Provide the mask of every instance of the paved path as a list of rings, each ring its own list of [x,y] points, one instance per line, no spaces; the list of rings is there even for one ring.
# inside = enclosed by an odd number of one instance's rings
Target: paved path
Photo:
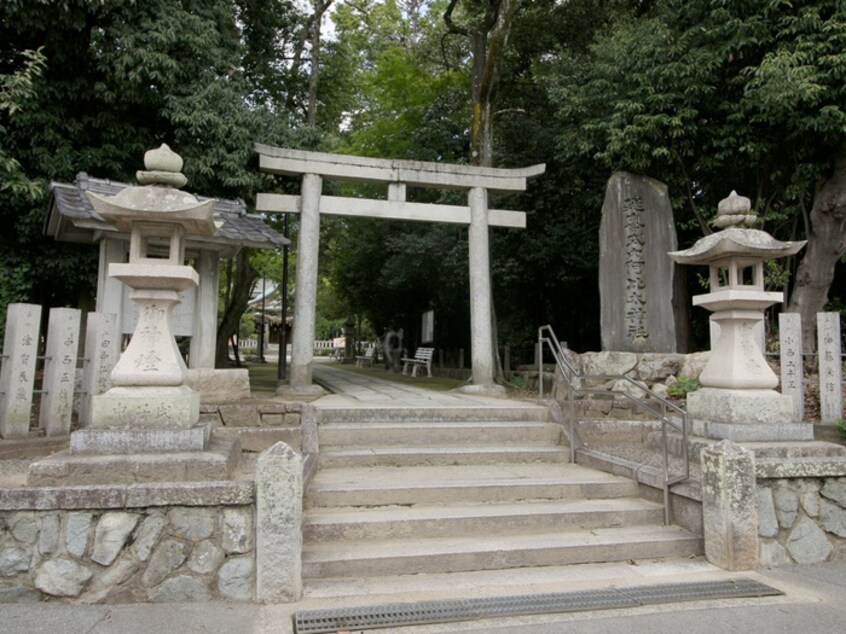
[[[657,605],[639,608],[505,618],[413,627],[370,630],[375,634],[393,632],[397,634],[560,634],[601,634],[677,632],[687,634],[730,632],[781,634],[829,634],[846,631],[846,605],[842,598],[846,588],[846,562],[786,567],[749,573],[710,573],[708,578],[740,576],[752,578],[783,591],[785,596],[756,599],[742,599]],[[292,614],[303,607],[337,607],[337,599],[318,601],[313,600],[299,604],[271,606],[226,603],[221,601],[199,604],[151,604],[74,606],[46,603],[26,605],[0,605],[0,630],[5,634],[152,634],[177,632],[181,634],[292,634]],[[641,575],[652,569],[644,582],[656,583],[656,575],[671,573],[668,565],[643,563]],[[574,569],[570,582],[559,583],[555,590],[559,592],[583,588],[579,571]],[[632,579],[597,578],[595,585],[615,586],[632,585]],[[699,576],[690,569],[677,577],[678,582],[697,580]],[[601,567],[584,568],[584,577],[600,576]]]
[[[383,379],[368,374],[349,371],[322,363],[314,363],[313,372],[315,380],[329,389],[334,393],[316,400],[313,404],[319,408],[354,407],[373,408],[394,407],[445,407],[468,408],[483,406],[488,407],[503,407],[526,406],[532,404],[526,402],[457,393],[453,391],[438,391]]]

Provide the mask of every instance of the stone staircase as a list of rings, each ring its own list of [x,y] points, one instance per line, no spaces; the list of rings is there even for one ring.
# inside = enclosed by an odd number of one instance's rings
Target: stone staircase
[[[689,556],[702,553],[701,538],[678,527],[662,526],[662,506],[640,498],[636,481],[569,463],[569,448],[561,444],[561,427],[549,422],[546,409],[535,406],[520,408],[444,408],[437,410],[341,410],[320,412],[320,467],[305,493],[303,571],[306,587],[330,580],[383,578],[400,575],[452,573]]]

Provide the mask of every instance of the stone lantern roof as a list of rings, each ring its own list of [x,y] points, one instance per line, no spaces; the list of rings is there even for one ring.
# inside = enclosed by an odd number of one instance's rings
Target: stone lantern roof
[[[805,245],[806,241],[783,242],[776,239],[764,231],[749,227],[757,221],[757,215],[750,213],[750,200],[733,192],[728,198],[720,202],[719,214],[714,224],[723,229],[700,239],[689,249],[670,252],[669,256],[675,261],[681,264],[702,264],[709,265],[732,258],[747,262],[786,257],[795,254]]]

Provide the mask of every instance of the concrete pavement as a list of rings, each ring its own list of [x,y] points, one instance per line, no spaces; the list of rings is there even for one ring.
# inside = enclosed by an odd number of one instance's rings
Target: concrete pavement
[[[727,573],[715,570],[678,575],[677,581],[737,577],[751,578],[782,590],[785,596],[756,599],[742,599],[666,604],[632,609],[529,616],[410,627],[369,630],[375,632],[396,632],[400,634],[485,633],[556,634],[560,632],[580,634],[619,634],[623,632],[677,632],[687,634],[715,632],[830,634],[846,630],[846,563],[832,563],[786,567],[749,573]],[[42,633],[87,634],[221,633],[286,634],[293,632],[293,613],[301,608],[336,607],[338,600],[311,598],[298,604],[274,606],[244,605],[226,603],[71,606],[51,603],[0,605],[0,630],[6,634]],[[603,566],[575,568],[572,589],[626,582],[619,578],[600,579]],[[649,583],[666,582],[673,576],[647,577]],[[644,563],[655,574],[663,572],[659,564]],[[557,592],[568,591],[563,583]],[[692,568],[703,565],[692,562]]]

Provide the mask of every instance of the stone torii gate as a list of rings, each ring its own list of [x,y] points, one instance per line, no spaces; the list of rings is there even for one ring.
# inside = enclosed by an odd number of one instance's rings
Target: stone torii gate
[[[471,321],[471,352],[473,385],[466,387],[469,391],[493,394],[502,393],[502,388],[494,384],[494,364],[491,310],[490,260],[488,226],[526,228],[526,217],[524,212],[488,209],[488,191],[525,191],[527,179],[544,174],[545,164],[516,169],[505,169],[401,160],[378,159],[280,148],[256,143],[255,150],[260,156],[260,169],[272,173],[302,177],[301,194],[297,196],[266,193],[258,193],[256,209],[265,213],[300,213],[296,278],[296,295],[289,385],[280,387],[280,393],[293,397],[317,396],[323,393],[322,388],[312,384],[313,344],[315,329],[320,214],[324,214],[432,222],[445,222],[469,225],[469,266]],[[323,178],[332,180],[382,184],[387,185],[387,200],[365,199],[322,195]],[[406,186],[468,191],[468,206],[413,203],[406,200]]]

